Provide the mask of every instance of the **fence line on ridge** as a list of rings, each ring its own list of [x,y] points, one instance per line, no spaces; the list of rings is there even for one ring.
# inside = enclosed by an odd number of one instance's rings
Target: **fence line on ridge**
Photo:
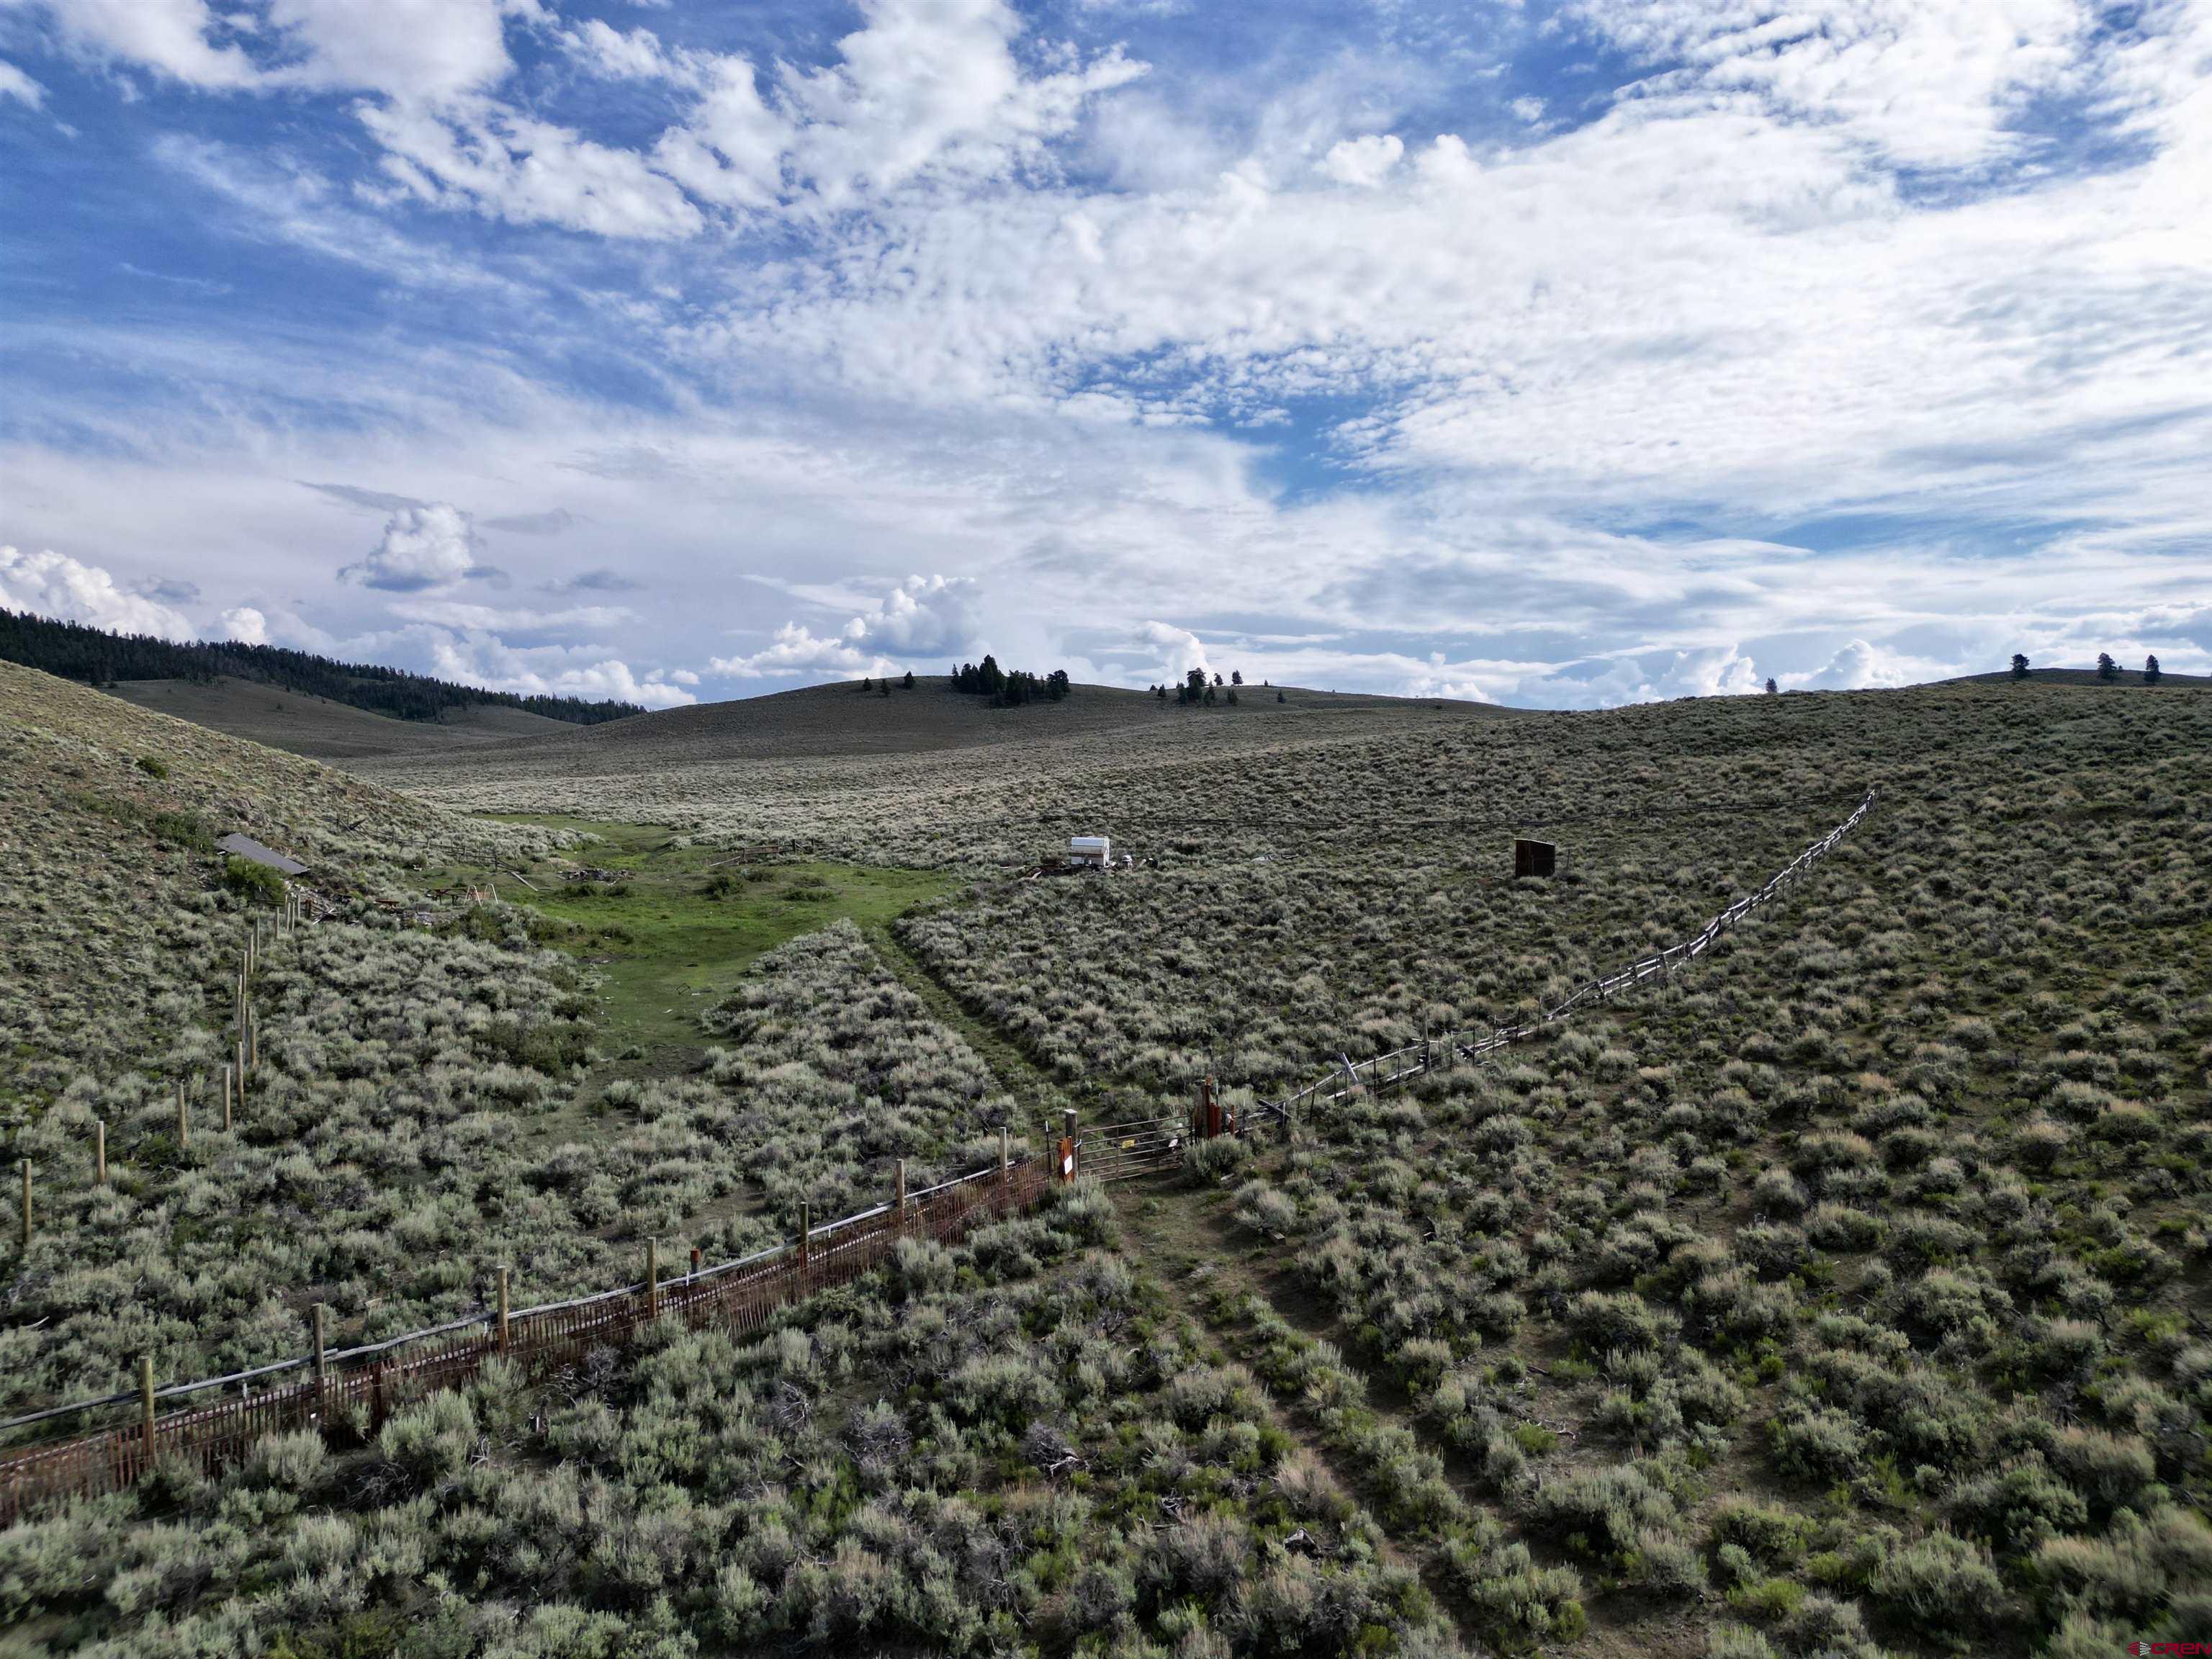
[[[1649,980],[1668,981],[1685,964],[1711,949],[1722,935],[1791,888],[1859,824],[1875,804],[1871,788],[1846,818],[1807,847],[1756,890],[1736,900],[1710,920],[1698,933],[1640,958],[1616,972],[1592,980],[1526,1024],[1498,1028],[1479,1036],[1449,1036],[1440,1046],[1428,1039],[1358,1063],[1345,1056],[1327,1075],[1276,1102],[1260,1102],[1256,1113],[1267,1120],[1287,1121],[1300,1105],[1340,1102],[1362,1089],[1377,1091],[1423,1074],[1438,1065],[1462,1060],[1480,1063],[1511,1044],[1525,1041],[1588,1004],[1606,1002]]]
[[[1869,787],[1850,816],[1803,849],[1759,889],[1729,904],[1694,935],[1644,957],[1613,973],[1591,981],[1528,1024],[1421,1042],[1357,1062],[1346,1054],[1323,1077],[1277,1100],[1259,1100],[1238,1112],[1216,1095],[1212,1079],[1200,1083],[1195,1109],[1188,1120],[1172,1115],[1085,1129],[1085,1172],[1106,1181],[1133,1178],[1179,1165],[1187,1140],[1251,1133],[1271,1123],[1288,1125],[1302,1109],[1343,1103],[1362,1091],[1378,1092],[1459,1061],[1489,1064],[1500,1051],[1532,1037],[1588,1004],[1606,1002],[1650,980],[1668,981],[1681,967],[1709,950],[1729,929],[1788,890],[1864,819],[1875,798]]]

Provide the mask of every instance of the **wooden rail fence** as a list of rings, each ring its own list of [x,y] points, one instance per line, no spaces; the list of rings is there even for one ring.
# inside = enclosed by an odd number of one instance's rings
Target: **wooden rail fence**
[[[799,1239],[728,1262],[662,1279],[656,1267],[647,1280],[577,1299],[517,1310],[497,1310],[349,1350],[280,1362],[240,1374],[155,1389],[148,1360],[137,1389],[10,1419],[0,1431],[86,1413],[136,1415],[88,1436],[0,1451],[0,1526],[43,1498],[121,1491],[172,1459],[207,1473],[241,1460],[263,1435],[312,1427],[340,1442],[362,1431],[372,1437],[396,1405],[432,1391],[465,1384],[495,1358],[513,1360],[534,1381],[556,1376],[597,1349],[623,1346],[658,1318],[676,1317],[690,1327],[745,1331],[763,1326],[775,1310],[858,1277],[890,1259],[900,1238],[955,1239],[980,1222],[1032,1208],[1068,1173],[1040,1160],[1002,1153],[1000,1164],[836,1222],[801,1230]],[[158,1401],[264,1382],[260,1391],[161,1412]]]
[[[1722,935],[1767,904],[1782,896],[1861,823],[1875,804],[1871,788],[1848,817],[1803,849],[1758,890],[1735,901],[1692,936],[1638,959],[1614,973],[1591,981],[1528,1024],[1416,1043],[1358,1063],[1345,1056],[1327,1075],[1276,1102],[1260,1102],[1236,1127],[1238,1133],[1269,1122],[1287,1122],[1301,1109],[1343,1102],[1361,1091],[1376,1091],[1398,1085],[1443,1064],[1489,1061],[1499,1050],[1530,1038],[1585,1006],[1609,1001],[1643,983],[1669,981],[1676,971],[1711,948]]]

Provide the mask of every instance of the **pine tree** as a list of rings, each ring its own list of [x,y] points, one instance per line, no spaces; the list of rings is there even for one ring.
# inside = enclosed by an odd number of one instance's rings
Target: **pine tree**
[[[2025,654],[2016,653],[2012,657],[2010,665],[2011,678],[2016,681],[2025,679],[2029,676],[2030,660]]]
[[[2155,653],[2146,657],[2142,675],[2144,684],[2155,684],[2159,683],[2163,673]]]
[[[2100,679],[2108,682],[2117,680],[2118,674],[2118,665],[2108,653],[2100,653],[2097,659],[2097,671]]]

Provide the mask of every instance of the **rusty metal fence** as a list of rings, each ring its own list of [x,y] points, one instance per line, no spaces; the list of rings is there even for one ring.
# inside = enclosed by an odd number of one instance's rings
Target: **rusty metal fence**
[[[205,1474],[240,1461],[263,1435],[313,1428],[336,1441],[374,1435],[396,1405],[425,1394],[467,1383],[495,1358],[516,1363],[532,1381],[555,1377],[598,1349],[622,1347],[659,1318],[742,1333],[762,1326],[776,1310],[860,1276],[889,1260],[901,1238],[953,1240],[980,1223],[1036,1206],[1060,1180],[1060,1173],[1042,1160],[1025,1158],[976,1172],[847,1218],[807,1230],[799,1240],[702,1270],[502,1315],[495,1311],[324,1356],[289,1360],[232,1376],[118,1394],[0,1423],[2,1431],[85,1414],[136,1415],[90,1435],[0,1451],[0,1526],[44,1498],[125,1490],[161,1463],[177,1462]],[[266,1382],[260,1391],[161,1412],[159,1402]]]

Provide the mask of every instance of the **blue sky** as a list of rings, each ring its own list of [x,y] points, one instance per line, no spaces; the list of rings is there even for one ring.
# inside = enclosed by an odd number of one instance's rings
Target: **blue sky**
[[[863,5],[458,0],[0,0],[0,604],[179,635],[229,635],[381,659],[489,684],[678,703],[980,655],[1141,686],[1199,664],[1285,681],[1569,707],[1784,685],[1873,686],[2100,652],[2212,669],[2212,0],[1514,0],[1232,6],[1161,0],[872,0]]]

